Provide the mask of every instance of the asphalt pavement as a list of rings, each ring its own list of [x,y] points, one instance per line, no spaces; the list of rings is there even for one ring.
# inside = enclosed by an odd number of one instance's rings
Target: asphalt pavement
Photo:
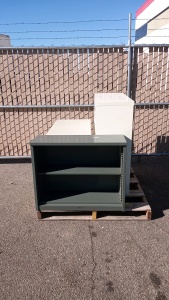
[[[169,300],[169,157],[150,158],[144,157],[140,159],[133,158],[132,165],[138,177],[153,211],[153,220],[149,221],[54,221],[38,221],[36,217],[31,163],[20,163],[0,164],[0,300],[107,300],[149,300]]]

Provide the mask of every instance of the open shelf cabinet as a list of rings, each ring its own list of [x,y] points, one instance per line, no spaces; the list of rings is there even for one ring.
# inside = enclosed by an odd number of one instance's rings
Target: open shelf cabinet
[[[38,136],[31,142],[32,164],[33,170],[35,197],[36,211],[90,211],[94,210],[101,211],[109,211],[113,210],[124,211],[125,205],[125,171],[126,149],[126,139],[121,135],[108,136]]]

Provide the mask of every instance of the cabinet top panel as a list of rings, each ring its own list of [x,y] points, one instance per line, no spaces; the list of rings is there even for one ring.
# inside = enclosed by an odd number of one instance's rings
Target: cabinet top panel
[[[126,146],[127,144],[126,138],[122,135],[94,135],[96,136],[88,135],[67,135],[69,136],[63,135],[39,135],[33,139],[30,143],[33,146],[38,146],[43,145],[41,146],[50,145],[70,145],[68,146],[75,145],[109,145]]]

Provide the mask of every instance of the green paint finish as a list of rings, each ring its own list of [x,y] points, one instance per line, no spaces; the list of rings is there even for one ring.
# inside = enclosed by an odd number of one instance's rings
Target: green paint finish
[[[69,210],[81,211],[94,210],[112,210],[124,211],[125,203],[125,177],[126,141],[124,137],[118,135],[112,136],[39,136],[31,142],[33,171],[36,208],[38,210]]]
[[[100,136],[84,135],[77,135],[73,136],[67,135],[69,136],[63,135],[65,136],[57,135],[40,135],[30,142],[30,144],[36,146],[45,145],[49,146],[50,145],[78,145],[76,146],[83,145],[88,145],[86,146],[93,145],[91,146],[98,145],[110,145],[125,146],[127,143],[125,137],[122,135],[104,135]]]

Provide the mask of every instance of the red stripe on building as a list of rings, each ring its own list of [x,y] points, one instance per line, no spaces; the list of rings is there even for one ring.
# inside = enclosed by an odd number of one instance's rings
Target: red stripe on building
[[[136,17],[138,17],[151,3],[155,1],[153,0],[147,0],[136,12]]]

